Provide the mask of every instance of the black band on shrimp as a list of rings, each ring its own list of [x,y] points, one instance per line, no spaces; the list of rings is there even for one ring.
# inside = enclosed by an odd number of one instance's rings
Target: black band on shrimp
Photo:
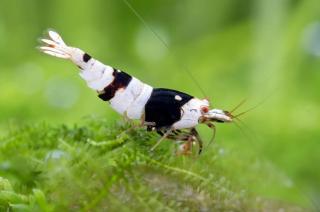
[[[145,106],[145,121],[150,122],[155,122],[155,127],[158,128],[165,127],[169,127],[181,119],[181,109],[183,105],[193,98],[193,96],[177,91],[170,89],[158,88],[154,88],[148,101]]]
[[[124,72],[114,69],[114,70],[113,74],[114,78],[113,82],[106,87],[104,88],[103,93],[99,94],[98,96],[105,101],[108,101],[114,97],[116,92],[120,89],[125,89],[128,85],[132,79],[132,77],[128,74]]]

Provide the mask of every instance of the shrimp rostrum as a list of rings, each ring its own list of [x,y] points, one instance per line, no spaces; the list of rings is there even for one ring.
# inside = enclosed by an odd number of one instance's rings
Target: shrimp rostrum
[[[190,153],[190,144],[199,143],[199,154],[202,149],[202,141],[195,127],[199,124],[205,124],[215,132],[214,122],[233,122],[233,116],[229,112],[219,109],[210,109],[210,105],[208,99],[201,99],[179,91],[163,88],[155,88],[120,70],[104,64],[93,58],[87,53],[78,48],[67,46],[59,34],[53,31],[48,31],[48,38],[40,39],[45,45],[40,47],[41,51],[49,55],[70,60],[80,69],[80,77],[87,82],[88,87],[96,91],[98,95],[103,101],[107,101],[114,110],[128,119],[135,120],[141,120],[141,124],[149,130],[154,130],[163,137],[155,144],[157,145],[165,138],[171,139],[177,141],[183,141],[185,145],[183,153]]]

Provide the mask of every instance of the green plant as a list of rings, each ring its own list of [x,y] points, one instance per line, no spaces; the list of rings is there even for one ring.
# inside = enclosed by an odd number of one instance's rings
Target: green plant
[[[156,134],[147,132],[141,128],[129,130],[128,124],[121,122],[111,125],[102,120],[96,119],[89,119],[84,125],[69,127],[64,125],[53,127],[46,124],[39,124],[35,126],[25,126],[13,131],[0,140],[0,173],[3,177],[0,181],[0,208],[4,210],[23,211],[99,211],[103,210],[114,211],[139,211],[194,211],[203,210],[226,211],[261,211],[266,208],[273,210],[280,208],[302,211],[300,207],[287,203],[262,197],[258,194],[251,192],[249,188],[243,185],[249,184],[249,178],[240,178],[246,182],[242,184],[231,175],[229,165],[234,169],[240,169],[236,162],[231,154],[222,153],[222,147],[217,144],[208,148],[202,156],[178,157],[174,155],[174,145],[169,141],[162,144],[154,152],[150,152],[150,148],[158,138]],[[263,165],[259,170],[269,168]],[[243,162],[248,162],[244,157]],[[230,162],[227,166],[224,162]]]

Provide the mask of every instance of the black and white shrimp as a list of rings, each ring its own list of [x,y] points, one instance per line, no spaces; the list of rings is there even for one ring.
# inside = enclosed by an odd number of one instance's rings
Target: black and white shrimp
[[[162,136],[153,149],[165,138],[184,142],[182,154],[186,154],[190,152],[190,147],[193,142],[198,142],[200,155],[202,148],[202,141],[195,127],[199,124],[205,124],[212,129],[215,130],[214,122],[233,122],[233,117],[230,112],[219,109],[210,109],[210,102],[206,99],[201,99],[179,91],[163,88],[155,88],[120,70],[104,64],[93,58],[87,53],[78,48],[67,46],[58,33],[54,31],[48,31],[48,37],[40,40],[45,44],[39,48],[44,53],[60,58],[71,60],[80,70],[80,77],[85,80],[89,88],[95,90],[103,101],[108,101],[111,107],[120,114],[131,120],[141,120],[141,124],[147,127],[147,130],[154,130]]]

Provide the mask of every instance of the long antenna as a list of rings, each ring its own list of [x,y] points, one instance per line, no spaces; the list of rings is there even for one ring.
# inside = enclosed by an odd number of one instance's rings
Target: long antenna
[[[144,25],[145,27],[149,29],[160,42],[166,47],[169,52],[173,55],[171,50],[169,46],[166,42],[145,20],[138,12],[127,0],[122,0],[135,15]],[[181,63],[176,57],[176,62],[187,74],[195,84],[198,88],[204,97],[207,97],[204,91],[192,73],[185,64]]]
[[[234,118],[236,118],[245,114],[255,109],[263,104],[266,100],[264,100],[260,102],[256,105],[250,108],[245,111],[242,112],[234,116]]]
[[[243,99],[241,102],[230,111],[228,112],[231,114],[235,111],[247,101],[247,99]]]
[[[234,117],[236,118],[241,116],[259,107],[266,102],[269,98],[273,96],[273,95],[278,89],[278,87],[277,87],[265,97],[262,99],[263,100],[259,102],[254,106],[250,108],[245,111],[242,112],[238,114],[233,116]],[[243,102],[239,103],[242,104],[242,103]]]

